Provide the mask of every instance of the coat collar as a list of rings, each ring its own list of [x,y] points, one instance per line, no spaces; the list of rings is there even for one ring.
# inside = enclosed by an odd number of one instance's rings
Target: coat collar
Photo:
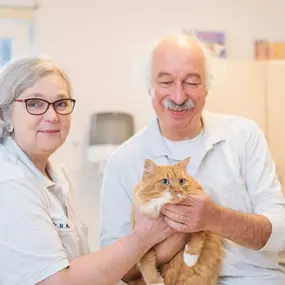
[[[146,139],[145,145],[152,156],[158,158],[164,156],[168,157],[169,159],[180,160],[184,159],[186,157],[179,157],[181,156],[171,152],[166,146],[162,135],[159,128],[158,119],[154,118],[146,129],[145,134],[145,141]],[[206,152],[214,147],[214,146],[222,141],[226,140],[226,133],[223,127],[221,127],[220,120],[220,116],[216,114],[208,112],[209,111],[204,110],[202,116],[204,127],[204,142],[203,147]]]

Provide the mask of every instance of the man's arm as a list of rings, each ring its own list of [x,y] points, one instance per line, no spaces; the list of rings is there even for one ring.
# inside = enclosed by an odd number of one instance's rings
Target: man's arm
[[[243,154],[242,168],[245,186],[250,197],[254,214],[243,213],[215,205],[207,195],[195,195],[187,198],[184,205],[168,205],[161,211],[168,217],[167,221],[175,230],[185,232],[193,232],[203,230],[209,230],[240,245],[251,249],[275,252],[285,250],[285,198],[282,191],[280,183],[277,178],[275,165],[270,155],[264,135],[255,124],[251,124],[244,132],[242,139],[246,140],[239,145]]]
[[[217,211],[216,217],[216,221],[209,225],[208,231],[209,230],[224,238],[228,239],[244,247],[256,250],[263,248],[268,241],[271,235],[272,231],[272,227],[271,223],[265,216],[259,215],[252,215],[239,212],[230,209],[218,207],[220,208]]]
[[[245,185],[250,197],[254,215],[249,215],[245,222],[248,228],[253,228],[249,231],[248,240],[252,239],[255,235],[259,240],[257,244],[260,250],[277,252],[285,249],[285,199],[280,182],[279,182],[276,171],[276,167],[271,155],[266,139],[263,133],[260,129],[257,124],[253,123],[244,131],[247,132],[245,144],[243,146],[243,174]],[[236,216],[235,220],[240,220]]]
[[[259,215],[252,215],[236,211],[215,205],[207,195],[203,194],[204,195],[195,195],[187,197],[187,200],[181,205],[168,205],[164,207],[161,212],[167,216],[167,221],[171,227],[180,232],[195,232],[205,230],[213,232],[222,237],[230,240],[240,245],[248,248],[257,250],[263,248],[268,241],[272,231],[271,223],[265,216]]]

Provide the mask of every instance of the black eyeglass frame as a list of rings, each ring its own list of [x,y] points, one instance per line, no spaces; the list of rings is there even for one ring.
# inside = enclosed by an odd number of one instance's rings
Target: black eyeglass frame
[[[40,98],[30,98],[26,99],[16,99],[15,102],[18,102],[25,103],[25,105],[26,109],[29,114],[37,116],[37,115],[41,115],[45,114],[48,110],[50,106],[51,105],[52,105],[55,112],[60,115],[68,115],[72,113],[74,109],[76,101],[75,99],[69,98],[65,98],[59,99],[53,102],[52,103],[44,99]],[[47,107],[45,111],[41,113],[37,114],[31,113],[28,109],[28,104],[30,100],[34,100],[41,101],[47,103]],[[67,100],[72,102],[72,108],[70,112],[66,113],[63,114],[57,111],[55,107],[55,104],[61,101],[65,101]]]

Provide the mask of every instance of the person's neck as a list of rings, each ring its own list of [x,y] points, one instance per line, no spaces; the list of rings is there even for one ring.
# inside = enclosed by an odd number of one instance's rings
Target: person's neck
[[[47,169],[48,159],[46,158],[40,158],[34,157],[30,157],[31,160],[34,164],[39,170],[43,175],[50,179],[49,174],[48,176]]]
[[[11,136],[18,145],[25,153],[34,164],[39,171],[45,176],[50,179],[49,175],[48,174],[46,168],[47,170],[48,158],[49,156],[32,155],[28,152],[24,150],[24,149],[14,136]]]
[[[180,141],[189,139],[193,139],[194,137],[198,136],[203,128],[203,123],[201,118],[197,124],[189,126],[189,127],[182,130],[177,130],[169,129],[159,123],[160,130],[162,135],[166,138],[173,141]]]

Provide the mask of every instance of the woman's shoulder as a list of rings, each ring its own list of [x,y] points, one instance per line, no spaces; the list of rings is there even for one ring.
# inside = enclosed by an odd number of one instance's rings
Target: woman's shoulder
[[[18,163],[16,158],[7,157],[7,154],[0,151],[0,188],[1,198],[4,195],[11,197],[17,197],[20,201],[21,197],[25,197],[29,196],[46,201],[45,194],[44,196],[43,191],[40,191],[39,186],[33,178],[25,168],[23,164]]]
[[[15,162],[17,161],[12,159],[5,153],[0,151],[0,170],[1,168],[0,175],[0,183],[5,181],[14,180],[20,180],[24,179],[25,175],[24,176],[24,171],[23,167]]]

